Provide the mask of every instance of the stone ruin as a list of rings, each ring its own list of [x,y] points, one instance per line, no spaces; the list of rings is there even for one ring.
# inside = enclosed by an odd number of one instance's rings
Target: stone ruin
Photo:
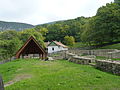
[[[67,53],[66,58],[68,61],[73,62],[78,64],[89,65],[91,63],[95,62],[95,58],[92,57],[92,59],[89,55],[89,57],[83,56],[79,56],[75,54],[69,53]]]
[[[87,65],[91,65],[100,70],[107,72],[112,73],[116,75],[119,75],[120,77],[120,61],[105,60],[96,60],[94,56],[86,56],[88,57],[84,56],[78,56],[75,54],[71,53],[67,53],[67,60],[71,62],[77,63],[78,64]]]
[[[96,60],[96,56],[94,55],[88,55],[82,56],[81,54],[81,56],[75,53],[67,52],[59,52],[59,56],[57,55],[58,53],[56,54],[55,52],[55,55],[53,54],[55,60],[61,59],[59,60],[64,59],[65,59],[71,62],[84,65],[89,65],[93,66],[98,69],[103,71],[112,73],[118,75],[120,75],[120,61],[113,61],[109,59],[107,60]]]
[[[120,76],[120,62],[118,61],[114,61],[100,60],[96,60],[96,68],[106,72],[109,72]]]

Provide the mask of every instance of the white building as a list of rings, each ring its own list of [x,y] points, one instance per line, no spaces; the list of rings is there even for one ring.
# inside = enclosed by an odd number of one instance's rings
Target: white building
[[[54,41],[51,42],[47,45],[48,53],[58,52],[59,51],[68,50],[68,47],[60,42]]]

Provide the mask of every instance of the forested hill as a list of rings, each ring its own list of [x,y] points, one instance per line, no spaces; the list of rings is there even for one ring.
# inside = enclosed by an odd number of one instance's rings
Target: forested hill
[[[59,21],[57,21],[50,23],[38,25],[34,28],[39,31],[39,30],[43,31],[48,30],[48,33],[44,36],[46,37],[45,41],[48,41],[55,40],[63,42],[65,36],[73,36],[77,42],[81,41],[80,39],[80,35],[84,29],[83,28],[86,23],[87,23],[90,18],[91,17],[85,17],[81,16],[83,17],[78,17],[74,19],[65,20]]]
[[[22,23],[14,22],[10,22],[0,21],[0,31],[9,30],[17,30],[18,31],[30,28],[34,28],[34,26],[30,24]]]
[[[49,25],[48,24],[50,25],[51,24],[55,24],[55,23],[60,21],[52,21],[54,22],[49,22],[41,24],[35,25],[37,26]]]
[[[67,20],[63,21],[59,21],[55,23],[51,24],[45,24],[38,26],[35,27],[35,29],[43,33],[44,32],[48,30],[47,34],[43,35],[45,36],[45,41],[57,40],[58,41],[65,42],[66,38],[70,38],[67,40],[71,41],[70,37],[75,39],[76,42],[81,42],[91,46],[92,45],[105,45],[103,44],[108,43],[119,42],[120,40],[120,0],[114,0],[116,1],[112,3],[108,3],[104,6],[100,7],[97,11],[96,15],[89,18],[85,17],[79,17],[75,19]]]

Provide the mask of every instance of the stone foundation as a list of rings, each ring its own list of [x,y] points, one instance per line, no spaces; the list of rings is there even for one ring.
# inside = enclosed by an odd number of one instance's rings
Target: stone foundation
[[[93,62],[93,59],[91,58],[81,57],[71,53],[67,53],[66,56],[68,57],[66,59],[71,62],[77,63],[78,64],[89,65],[89,63]]]
[[[73,62],[78,64],[89,65],[90,62],[91,64],[91,59],[90,58],[86,58],[75,56],[74,56],[68,61]]]
[[[120,75],[120,62],[115,61],[111,61],[101,60],[96,60],[96,68],[106,72],[108,72],[118,75]]]
[[[66,57],[65,54],[66,56],[66,51],[62,51],[58,52],[50,53],[49,52],[48,57],[51,57],[55,60],[60,60],[65,58]]]

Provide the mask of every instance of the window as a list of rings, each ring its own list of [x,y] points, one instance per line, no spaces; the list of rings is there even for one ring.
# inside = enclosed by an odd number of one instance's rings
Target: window
[[[54,51],[54,48],[51,49]]]

